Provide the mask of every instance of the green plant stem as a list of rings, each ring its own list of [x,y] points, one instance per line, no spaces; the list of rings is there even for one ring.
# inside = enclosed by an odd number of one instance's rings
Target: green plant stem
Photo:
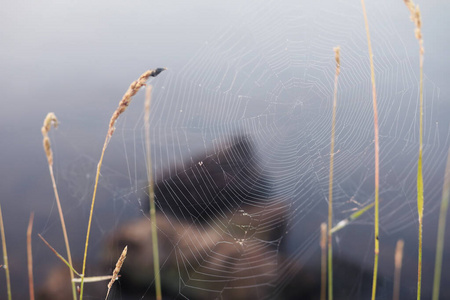
[[[327,235],[328,237],[327,230],[327,224],[322,222],[321,227],[321,237],[320,241],[321,253],[321,286],[320,299],[322,300],[326,300],[326,281],[327,265],[326,267],[327,261],[326,255]]]
[[[73,267],[70,248],[65,224],[64,217],[61,206],[58,192],[54,175],[52,164],[49,163],[49,170],[54,192],[58,210],[59,215],[62,229],[63,233],[64,240],[66,248],[68,263]],[[72,287],[72,294],[73,300],[77,300],[76,289],[74,281],[73,283],[74,275],[74,274],[72,270],[70,270],[71,283]]]
[[[450,147],[448,153],[446,166],[444,180],[442,196],[439,219],[437,240],[436,249],[435,267],[434,274],[433,289],[433,293],[432,300],[438,300],[439,298],[440,286],[442,266],[443,258],[443,254],[445,234],[446,218],[448,210],[450,194]]]
[[[337,91],[338,77],[340,69],[339,54],[339,49],[338,47],[334,49],[336,54],[336,69],[334,85],[333,109],[332,116],[331,140],[330,151],[330,160],[329,183],[328,208],[328,299],[331,300],[333,299],[333,285],[332,250],[332,243],[333,209],[333,198],[332,200],[333,192],[333,175],[334,161],[335,129],[336,116],[337,98]]]
[[[422,244],[423,238],[423,226],[422,219],[419,219],[419,223],[418,240],[418,270],[417,289],[417,299],[419,300],[421,297],[421,288],[422,270],[422,254],[423,242]]]
[[[92,221],[93,211],[95,202],[99,179],[102,163],[104,156],[105,151],[110,140],[115,130],[114,126],[118,118],[126,109],[129,105],[133,96],[139,91],[142,86],[145,86],[147,80],[151,77],[155,77],[167,68],[158,68],[153,70],[149,70],[145,72],[140,76],[138,80],[132,82],[122,99],[119,103],[119,105],[111,117],[107,133],[98,165],[97,164],[97,169],[94,187],[88,224],[85,246],[82,270],[82,274],[80,288],[80,300],[82,300],[83,296],[84,281],[86,264],[88,246]]]
[[[46,245],[61,261],[67,265],[72,272],[81,277],[83,276],[77,272],[69,262],[50,245],[42,236],[43,235],[38,234],[38,235],[41,239]],[[73,281],[75,282],[74,278]]]
[[[145,113],[145,128],[146,138],[145,136],[146,148],[147,174],[148,178],[148,189],[150,208],[150,215],[152,236],[153,258],[154,272],[155,280],[156,300],[162,300],[161,283],[160,274],[159,257],[158,240],[157,236],[156,215],[154,196],[153,180],[151,158],[150,135],[150,127],[149,122],[150,116],[151,94],[152,86],[148,86],[146,90]]]
[[[369,54],[371,75],[372,90],[373,110],[374,114],[374,118],[375,162],[375,210],[374,241],[374,267],[373,271],[372,294],[372,300],[375,300],[376,294],[377,279],[378,269],[379,245],[379,138],[378,119],[377,104],[376,91],[375,76],[373,59],[373,55],[371,43],[369,27],[367,15],[364,0],[361,0],[365,24],[366,33],[367,37]]]
[[[3,218],[2,214],[1,205],[0,207],[0,229],[2,242],[3,256],[3,268],[5,269],[7,290],[8,300],[12,299],[11,289],[10,276],[8,258],[7,253],[6,240],[5,235]]]
[[[349,217],[339,222],[331,229],[331,233],[333,234],[338,231],[342,229],[361,216],[367,211],[374,206],[374,203],[372,203],[368,205],[350,215]]]
[[[97,170],[96,175],[93,195],[91,205],[87,231],[86,237],[85,248],[83,259],[83,263],[81,276],[80,291],[80,300],[82,300],[83,296],[84,281],[86,264],[88,246],[92,221],[93,212],[98,184],[101,167],[105,151],[107,146],[110,139],[110,135],[107,135],[102,151],[101,156],[99,162],[97,166]]]
[[[418,271],[417,294],[417,300],[420,300],[421,296],[422,270],[422,245],[423,223],[424,198],[423,175],[422,167],[423,145],[423,51],[421,48],[420,55],[420,114],[420,121],[419,144],[419,150],[417,182],[417,199],[419,222],[419,238],[418,261]]]

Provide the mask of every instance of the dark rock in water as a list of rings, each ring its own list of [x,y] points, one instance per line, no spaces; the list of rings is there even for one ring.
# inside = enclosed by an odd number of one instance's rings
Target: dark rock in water
[[[260,205],[264,200],[269,199],[273,183],[263,173],[259,166],[258,161],[253,144],[248,137],[243,136],[234,138],[232,145],[225,145],[214,154],[206,157],[202,156],[194,158],[189,162],[185,162],[182,167],[167,169],[162,176],[163,180],[158,181],[155,186],[155,199],[157,207],[165,214],[170,214],[181,221],[205,223],[213,219],[223,217],[238,210],[247,205]],[[176,175],[168,177],[168,173]]]

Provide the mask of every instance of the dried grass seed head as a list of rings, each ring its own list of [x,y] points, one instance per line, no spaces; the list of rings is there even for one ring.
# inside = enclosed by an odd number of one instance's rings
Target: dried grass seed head
[[[48,136],[48,132],[50,131],[51,127],[57,128],[58,124],[58,120],[53,112],[49,112],[44,120],[41,130],[43,137],[43,145],[44,149],[48,162],[50,166],[53,164],[53,156],[50,143],[50,140]]]
[[[127,254],[127,246],[125,246],[117,262],[111,279],[107,286],[109,291],[109,288],[110,290],[115,280],[117,280],[118,276]]]
[[[336,69],[336,73],[339,74],[340,72],[340,47],[338,46],[336,47],[334,47],[333,50],[335,53]]]
[[[419,5],[415,5],[413,1],[409,0],[404,0],[405,5],[406,5],[410,12],[410,17],[411,21],[415,24],[415,36],[418,41],[419,41],[421,54],[424,54],[423,41],[421,30],[422,27],[421,14],[419,7]]]
[[[155,77],[167,68],[158,68],[156,69],[147,71],[140,76],[138,80],[135,81],[131,84],[120,102],[118,107],[111,117],[109,125],[108,136],[110,139],[115,130],[114,126],[116,121],[120,115],[124,112],[130,103],[133,96],[138,92],[141,87],[146,85],[146,81],[151,77]]]

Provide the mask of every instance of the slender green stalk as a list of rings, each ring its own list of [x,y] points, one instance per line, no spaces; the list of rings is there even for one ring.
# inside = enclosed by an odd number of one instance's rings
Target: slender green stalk
[[[423,47],[421,44],[420,57],[420,113],[419,146],[419,150],[417,182],[417,201],[418,205],[419,225],[419,242],[418,273],[418,286],[417,299],[420,300],[421,285],[422,271],[422,243],[423,221],[424,199],[423,174],[422,167],[423,145],[423,64],[424,54]],[[420,17],[420,11],[419,13],[419,19]]]
[[[337,223],[331,230],[331,232],[332,234],[342,229],[348,225],[352,222],[357,219],[367,211],[374,206],[374,203],[372,203],[368,205],[350,215],[349,217]]]
[[[326,267],[327,261],[326,255],[327,235],[327,224],[322,222],[321,227],[321,237],[320,241],[321,253],[321,286],[320,299],[322,300],[326,300],[326,279],[327,265]]]
[[[419,219],[419,223],[418,242],[418,270],[417,289],[417,299],[420,300],[421,296],[421,292],[422,272],[422,258],[423,238],[423,217],[422,215]]]
[[[332,256],[332,232],[331,232],[333,224],[333,203],[332,199],[333,193],[333,177],[334,159],[335,129],[336,114],[337,98],[337,94],[338,78],[340,71],[340,47],[336,47],[333,49],[335,53],[336,69],[334,85],[334,98],[333,102],[332,123],[331,135],[330,158],[329,187],[328,206],[328,299],[331,300],[333,299],[333,279]]]
[[[419,231],[418,268],[417,295],[417,300],[420,300],[421,296],[422,270],[422,259],[423,221],[424,199],[423,176],[422,167],[423,145],[423,67],[424,53],[423,40],[421,30],[422,23],[420,10],[417,4],[416,6],[412,0],[404,0],[405,3],[410,12],[410,19],[415,23],[415,36],[419,43],[420,63],[419,61],[420,75],[419,91],[420,99],[420,108],[419,114],[420,118],[419,139],[419,152],[417,174],[417,205],[418,211]]]
[[[160,73],[166,69],[164,68],[157,68],[159,69],[149,70],[142,74],[139,79],[135,81],[131,84],[120,102],[118,107],[111,117],[108,130],[102,150],[99,162],[97,166],[97,169],[91,206],[86,237],[84,254],[81,278],[80,291],[80,300],[82,300],[83,296],[84,288],[84,280],[86,267],[87,253],[91,228],[93,212],[100,173],[103,159],[105,151],[110,140],[115,130],[115,123],[118,118],[126,109],[130,103],[133,96],[138,92],[140,88],[144,86],[149,77],[156,77]]]
[[[450,149],[449,147],[446,166],[444,180],[442,196],[440,212],[438,230],[436,250],[435,267],[433,289],[433,300],[438,300],[439,298],[440,283],[441,279],[441,274],[443,258],[443,254],[445,233],[446,219],[449,204],[450,188]]]
[[[43,235],[38,234],[38,235],[41,239],[49,248],[61,261],[67,265],[72,272],[81,277],[83,276],[77,272],[69,262],[50,245],[42,236]],[[75,282],[75,279],[74,279],[71,281]]]
[[[10,276],[8,258],[7,253],[6,240],[5,235],[3,218],[2,214],[1,205],[0,207],[0,229],[2,242],[3,256],[3,268],[5,269],[7,290],[8,300],[12,299],[11,289]]]
[[[374,114],[375,156],[375,207],[374,242],[374,267],[373,271],[372,294],[372,300],[375,300],[376,295],[376,291],[378,271],[379,247],[379,138],[378,119],[377,102],[376,91],[375,76],[373,59],[373,55],[371,43],[369,27],[365,4],[364,0],[361,0],[365,24],[367,38],[370,63],[371,76],[372,90],[373,110]]]
[[[162,299],[161,284],[160,274],[158,241],[157,237],[156,214],[154,196],[153,180],[151,159],[150,136],[150,128],[149,121],[150,117],[151,95],[152,87],[148,85],[146,89],[145,112],[145,128],[146,156],[147,166],[148,186],[148,190],[150,206],[150,215],[152,235],[153,259],[155,281],[156,299],[161,300]]]

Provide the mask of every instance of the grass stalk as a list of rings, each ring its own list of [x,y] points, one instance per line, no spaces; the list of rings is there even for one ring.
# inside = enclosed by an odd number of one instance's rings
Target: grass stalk
[[[34,300],[35,299],[34,292],[34,288],[33,269],[32,248],[32,232],[34,216],[34,213],[31,213],[27,230],[27,253],[28,275],[30,300]]]
[[[448,153],[446,166],[444,180],[442,196],[439,219],[437,240],[436,249],[435,265],[433,287],[433,291],[432,300],[438,300],[439,296],[441,276],[443,257],[444,242],[445,234],[446,218],[449,204],[450,188],[450,147]]]
[[[419,230],[418,237],[419,241],[418,258],[418,269],[417,292],[417,300],[420,300],[421,296],[422,270],[422,256],[423,222],[424,198],[422,165],[423,145],[423,69],[424,53],[423,40],[421,30],[422,23],[420,10],[418,5],[415,5],[413,1],[409,0],[404,0],[405,3],[410,12],[410,19],[415,23],[415,36],[419,43],[420,63],[419,61],[420,77],[419,87],[420,107],[419,115],[420,120],[419,129],[419,152],[417,172],[417,204],[418,212]]]
[[[372,295],[371,299],[375,300],[377,283],[378,270],[379,248],[379,139],[378,116],[377,105],[376,88],[373,55],[370,34],[368,21],[365,4],[364,0],[361,0],[362,8],[364,17],[366,33],[367,36],[371,76],[372,92],[373,108],[374,122],[374,126],[375,170],[375,211],[374,234],[374,263],[373,274],[372,291]]]
[[[41,238],[41,239],[46,245],[62,262],[66,264],[73,273],[81,277],[81,274],[78,273],[69,262],[50,245],[42,236],[43,235],[38,234],[39,238]],[[74,282],[75,282],[75,279],[71,280]]]
[[[400,296],[400,285],[401,273],[403,256],[404,242],[403,240],[398,240],[396,245],[395,254],[395,260],[394,281],[393,300],[399,300]]]
[[[103,275],[105,276],[100,276],[84,277],[84,282],[87,283],[89,282],[90,283],[104,281],[110,280],[114,277],[111,275]],[[76,283],[81,283],[81,277],[79,278],[74,278],[73,282],[74,281]],[[116,277],[120,277],[120,275]]]
[[[331,230],[332,235],[333,234],[338,231],[342,229],[357,219],[374,206],[374,203],[372,203],[351,214],[350,216],[343,220],[338,222]]]
[[[145,131],[146,153],[147,170],[148,184],[148,189],[150,209],[150,216],[152,236],[153,258],[154,272],[155,280],[156,300],[162,300],[161,283],[160,275],[159,256],[158,241],[157,237],[156,214],[154,196],[153,180],[151,158],[150,135],[150,115],[151,97],[152,87],[148,85],[146,89],[145,108]]]
[[[320,241],[321,253],[321,286],[320,299],[322,300],[326,300],[326,278],[327,266],[326,267],[327,260],[326,255],[327,235],[327,224],[322,222],[321,227],[321,237]]]
[[[58,121],[54,113],[51,112],[47,114],[42,127],[41,130],[43,137],[43,147],[47,157],[50,175],[59,215],[65,243],[68,261],[68,262],[72,267],[72,261],[71,254],[64,217],[61,206],[60,201],[53,170],[53,154],[51,148],[50,140],[48,136],[48,132],[50,131],[51,127],[57,128],[58,124]],[[77,298],[75,284],[73,281],[74,277],[74,272],[70,271],[71,282],[72,288],[72,296],[74,300],[78,299]]]
[[[144,86],[149,77],[156,77],[160,73],[166,69],[164,68],[157,68],[159,69],[149,70],[142,74],[139,79],[135,81],[131,84],[120,102],[118,107],[113,114],[110,120],[108,130],[97,167],[93,194],[92,198],[87,230],[83,260],[82,271],[82,277],[80,287],[80,300],[82,300],[83,296],[84,280],[86,265],[87,256],[87,252],[89,243],[90,232],[92,223],[92,219],[96,196],[100,172],[105,151],[110,140],[115,130],[115,123],[118,118],[126,109],[130,103],[133,96],[138,92],[140,88]]]
[[[333,203],[332,199],[333,193],[333,177],[334,159],[335,129],[336,114],[337,100],[337,94],[338,78],[340,71],[340,47],[336,47],[333,49],[335,53],[336,69],[334,85],[334,94],[332,118],[331,142],[330,151],[330,160],[329,183],[328,210],[328,299],[331,300],[333,299],[333,279],[332,256],[332,232],[331,232],[333,224]]]
[[[3,256],[3,268],[5,269],[7,290],[8,300],[12,300],[11,287],[10,278],[9,265],[7,253],[6,241],[5,234],[3,218],[2,214],[1,205],[0,206],[0,228],[2,244]]]
[[[118,276],[119,273],[121,269],[127,254],[127,246],[125,246],[117,262],[114,270],[113,271],[112,277],[110,281],[107,286],[108,288],[105,300],[108,298],[111,288],[115,281],[117,280]]]

